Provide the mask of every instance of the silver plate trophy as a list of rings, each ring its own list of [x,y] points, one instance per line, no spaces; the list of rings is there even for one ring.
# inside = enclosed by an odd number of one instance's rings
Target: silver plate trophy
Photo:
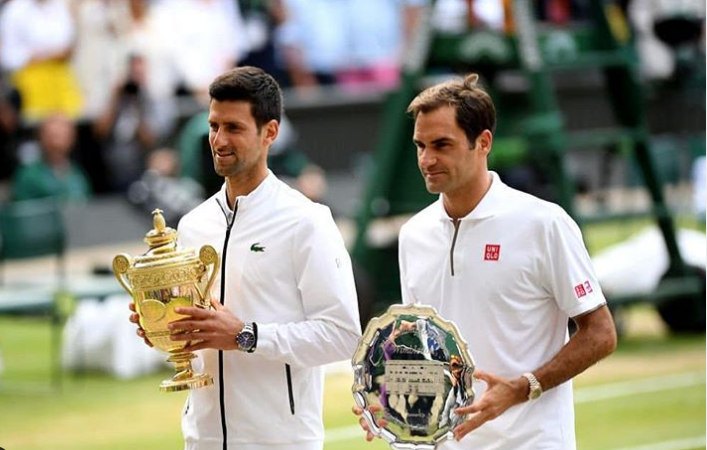
[[[354,375],[353,393],[356,404],[364,410],[363,416],[374,434],[384,438],[394,450],[432,450],[448,439],[453,439],[452,430],[463,420],[463,416],[458,416],[452,411],[457,407],[469,405],[473,400],[472,376],[475,366],[467,346],[454,323],[441,318],[433,307],[417,305],[392,305],[384,315],[370,320],[352,360]],[[384,418],[388,423],[384,428],[377,426],[376,418]],[[375,414],[370,411],[375,404],[381,411]]]

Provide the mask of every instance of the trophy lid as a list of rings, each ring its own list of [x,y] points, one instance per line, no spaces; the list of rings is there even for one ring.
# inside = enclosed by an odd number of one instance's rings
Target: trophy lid
[[[149,250],[142,255],[135,257],[134,261],[133,270],[139,270],[145,268],[152,268],[169,264],[194,264],[198,263],[198,257],[196,253],[193,249],[184,249],[179,247],[177,242],[178,232],[174,229],[166,226],[166,222],[161,209],[156,209],[152,212],[153,216],[153,224],[154,228],[147,233],[144,238],[144,242],[149,245]]]
[[[166,226],[166,222],[162,214],[164,212],[158,208],[152,211],[153,217],[153,226],[155,227],[146,234],[144,240],[150,247],[149,253],[158,254],[176,250],[177,235],[177,231],[172,228]]]
[[[188,248],[181,248],[177,241],[178,232],[167,226],[161,210],[156,208],[152,213],[154,228],[145,235],[144,241],[149,245],[149,249],[143,254],[132,257],[126,254],[117,254],[113,261],[113,269],[118,279],[126,290],[131,293],[140,291],[169,288],[187,284],[192,285],[197,283],[197,288],[207,291],[213,282],[219,262],[217,251],[209,244],[201,246],[197,254],[196,249]],[[203,287],[204,277],[208,273],[208,280]],[[212,266],[211,271],[207,270],[207,266]],[[208,307],[208,302],[203,306]]]

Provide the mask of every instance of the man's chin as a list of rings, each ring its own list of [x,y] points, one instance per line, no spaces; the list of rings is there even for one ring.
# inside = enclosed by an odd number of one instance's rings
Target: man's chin
[[[432,194],[437,194],[441,193],[441,188],[438,184],[434,183],[425,183],[427,191]]]

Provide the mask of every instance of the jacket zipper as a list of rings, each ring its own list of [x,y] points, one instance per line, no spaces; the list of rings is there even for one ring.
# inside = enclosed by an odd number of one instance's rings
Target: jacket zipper
[[[220,304],[225,305],[225,292],[226,270],[226,259],[228,244],[232,228],[234,224],[238,207],[237,200],[234,207],[233,215],[230,222],[228,222],[228,216],[222,206],[222,209],[227,221],[227,225],[222,254],[221,270]],[[219,397],[221,422],[223,437],[223,450],[227,450],[227,428],[225,408],[225,391],[223,373],[223,350],[218,350],[219,374]]]
[[[454,263],[454,251],[458,233],[459,230],[460,220],[453,220],[454,229],[454,233],[450,251],[450,260],[451,276],[455,276]]]
[[[285,364],[287,382],[289,401],[290,410],[292,415],[296,414],[295,413],[295,405],[293,393],[292,381],[291,372],[291,368],[289,364]]]

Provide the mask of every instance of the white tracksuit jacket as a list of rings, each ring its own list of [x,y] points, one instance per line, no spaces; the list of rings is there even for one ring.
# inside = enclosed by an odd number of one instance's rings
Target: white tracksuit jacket
[[[258,336],[256,352],[202,350],[194,361],[195,371],[212,374],[215,385],[191,391],[184,408],[182,424],[186,450],[299,450],[322,449],[324,437],[322,415],[324,364],[351,358],[361,333],[350,258],[328,208],[310,201],[270,174],[250,195],[238,197],[234,215],[227,206],[225,188],[183,217],[179,225],[180,245],[198,250],[203,244],[210,244],[221,253],[222,266],[210,292],[245,322],[256,322]]]

